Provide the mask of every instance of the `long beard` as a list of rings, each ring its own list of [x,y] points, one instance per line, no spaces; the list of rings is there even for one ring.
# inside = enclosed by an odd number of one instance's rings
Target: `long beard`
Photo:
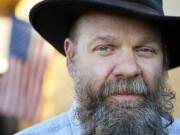
[[[83,129],[83,135],[167,135],[168,133],[167,128],[173,121],[171,114],[173,106],[172,99],[174,99],[174,95],[166,85],[165,77],[162,75],[161,79],[157,79],[153,82],[156,82],[153,89],[144,82],[141,78],[137,77],[133,78],[129,78],[125,80],[112,80],[103,85],[100,89],[94,88],[95,80],[83,78],[78,77],[76,81],[75,87],[78,104],[76,115],[79,120]],[[115,100],[108,100],[107,97],[113,94],[117,94],[118,93],[131,93],[141,95],[142,98],[136,102],[118,102]]]

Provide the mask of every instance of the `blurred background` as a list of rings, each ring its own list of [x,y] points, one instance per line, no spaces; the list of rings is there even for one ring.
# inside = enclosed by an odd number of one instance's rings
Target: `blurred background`
[[[67,110],[68,110],[71,105],[73,97],[73,88],[72,81],[69,77],[66,67],[66,59],[60,54],[45,41],[33,30],[28,21],[28,16],[30,8],[36,3],[41,0],[0,0],[0,135],[10,135],[31,125],[42,121]],[[176,68],[176,69],[169,71],[169,82],[176,93],[176,97],[174,113],[174,117],[180,118],[180,72],[180,68]],[[173,15],[180,16],[180,0],[164,0],[164,7],[166,15]]]

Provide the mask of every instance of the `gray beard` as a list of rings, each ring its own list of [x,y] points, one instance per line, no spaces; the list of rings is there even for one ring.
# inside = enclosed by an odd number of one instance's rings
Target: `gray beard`
[[[156,79],[156,83],[155,88],[157,88],[153,90],[149,87],[145,83],[141,78],[130,78],[126,80],[113,80],[107,83],[98,90],[94,86],[94,82],[86,79],[82,79],[78,78],[75,87],[78,104],[77,110],[76,114],[81,124],[83,131],[83,135],[168,135],[167,127],[174,121],[171,115],[172,107],[173,109],[172,99],[174,99],[174,94],[170,90],[165,84],[165,79],[159,79],[161,80]],[[110,101],[106,100],[108,96],[114,93],[122,93],[124,92],[128,92],[136,94],[141,94],[145,99],[136,103],[129,103],[127,102],[122,104],[115,101]],[[162,123],[162,119],[164,120]]]
[[[163,128],[163,124],[161,118],[159,114],[152,110],[152,107],[148,102],[148,107],[140,108],[132,110],[131,108],[130,112],[131,111],[130,113],[126,112],[128,110],[120,110],[117,104],[116,107],[109,107],[105,105],[102,106],[97,108],[96,112],[92,115],[91,119],[87,120],[87,121],[82,123],[83,128],[84,126],[84,131],[83,135],[167,135],[167,130]],[[150,105],[151,106],[151,110],[150,107]],[[118,114],[115,113],[118,112]]]

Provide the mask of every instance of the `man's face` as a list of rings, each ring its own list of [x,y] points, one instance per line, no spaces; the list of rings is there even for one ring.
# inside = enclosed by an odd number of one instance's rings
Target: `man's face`
[[[78,110],[81,123],[86,128],[95,126],[83,134],[90,134],[95,133],[99,135],[103,134],[104,135],[108,134],[103,125],[104,124],[108,127],[109,122],[112,127],[114,122],[119,125],[121,120],[124,124],[129,121],[136,123],[138,121],[133,121],[134,119],[144,112],[153,112],[148,116],[159,119],[155,113],[147,107],[151,102],[158,90],[159,86],[163,79],[163,56],[160,33],[151,25],[142,21],[127,17],[108,14],[96,13],[90,13],[83,16],[77,21],[76,30],[76,40],[76,44],[74,44],[68,40],[65,41],[65,49],[67,57],[69,70],[74,80],[77,99],[79,106]],[[125,134],[134,134],[129,131],[125,132],[123,128],[121,133],[120,129],[116,134],[123,133]],[[141,132],[137,131],[134,135],[141,133],[147,134],[152,132]],[[113,131],[109,133],[115,135],[115,131],[107,130],[108,131]],[[133,130],[132,125],[128,127]],[[72,55],[74,49],[74,55]],[[152,99],[150,99],[151,95]]]
[[[156,86],[154,80],[162,73],[163,57],[161,43],[161,38],[159,32],[151,26],[145,23],[131,18],[125,17],[119,17],[110,15],[102,14],[90,14],[82,17],[79,21],[77,41],[78,43],[74,45],[75,51],[75,55],[74,59],[77,67],[76,67],[79,72],[85,76],[89,77],[93,77],[96,81],[95,86],[97,88],[101,87],[105,83],[114,79],[125,79],[133,77],[140,77],[148,84],[152,87]],[[120,101],[125,99],[130,100],[135,100],[139,97],[135,97],[132,95],[116,95],[109,98],[114,98]]]

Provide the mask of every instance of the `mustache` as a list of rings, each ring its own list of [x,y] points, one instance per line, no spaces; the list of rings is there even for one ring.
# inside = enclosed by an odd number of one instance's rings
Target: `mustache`
[[[148,95],[150,91],[149,88],[141,77],[134,77],[132,78],[123,79],[115,80],[111,80],[104,84],[100,89],[99,97],[104,98],[114,94],[133,94],[146,96]]]

